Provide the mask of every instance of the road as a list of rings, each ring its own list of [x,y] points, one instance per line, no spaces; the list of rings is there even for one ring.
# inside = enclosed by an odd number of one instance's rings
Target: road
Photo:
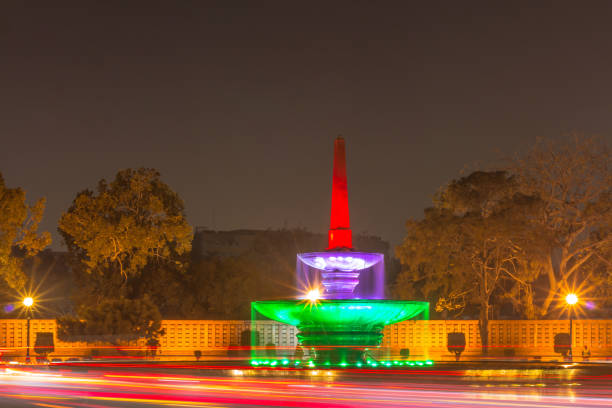
[[[605,365],[507,369],[506,370],[440,366],[422,370],[256,370],[249,368],[194,365],[163,367],[145,365],[84,363],[75,365],[43,366],[21,366],[9,365],[0,367],[0,407],[84,407],[89,408],[112,407],[253,407],[257,406],[330,408],[341,407],[501,407],[612,407],[612,369]]]

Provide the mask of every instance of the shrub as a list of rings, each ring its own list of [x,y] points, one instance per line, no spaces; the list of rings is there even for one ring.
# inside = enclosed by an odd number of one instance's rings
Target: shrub
[[[571,340],[569,333],[557,333],[554,337],[554,352],[560,354],[564,357],[568,357],[567,356],[570,350]]]
[[[453,332],[451,333],[447,333],[447,348],[449,352],[455,354],[456,359],[458,362],[461,354],[465,349],[466,343],[465,334],[461,332]]]
[[[54,352],[54,340],[52,332],[37,332],[34,347],[34,352],[45,358],[49,353]]]

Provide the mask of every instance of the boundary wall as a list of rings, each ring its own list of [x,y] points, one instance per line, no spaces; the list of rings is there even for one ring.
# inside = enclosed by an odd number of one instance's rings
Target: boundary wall
[[[251,320],[164,320],[161,324],[166,333],[160,337],[160,344],[156,352],[157,358],[168,359],[186,358],[193,359],[195,350],[200,350],[205,359],[229,355],[240,355],[245,343],[242,332],[251,330]],[[482,354],[477,320],[412,320],[386,326],[380,352],[389,356],[399,355],[401,349],[409,349],[412,358],[452,359],[446,344],[447,332],[464,332],[466,339],[466,348],[462,356],[474,356]],[[554,353],[554,334],[569,331],[569,320],[491,320],[489,328],[489,356],[517,356],[559,358],[559,354]],[[30,335],[31,356],[37,355],[33,351],[37,332],[53,332],[55,350],[49,358],[144,356],[147,349],[144,340],[130,342],[118,347],[92,339],[88,342],[62,342],[57,339],[55,319],[32,319]],[[575,356],[579,356],[583,347],[587,346],[593,356],[612,356],[612,320],[573,320],[572,344]],[[261,346],[273,347],[278,355],[292,355],[298,347],[295,327],[271,321],[257,321],[254,328],[259,334],[259,342]],[[0,319],[0,352],[4,358],[25,356],[27,329],[27,319]]]

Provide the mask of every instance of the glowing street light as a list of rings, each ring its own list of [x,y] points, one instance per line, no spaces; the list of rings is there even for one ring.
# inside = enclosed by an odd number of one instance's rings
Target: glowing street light
[[[307,299],[311,302],[316,302],[321,296],[319,289],[312,289],[307,293],[306,298]]]
[[[573,339],[572,334],[572,318],[573,318],[572,314],[573,308],[578,302],[578,298],[576,294],[572,293],[569,293],[565,298],[566,303],[570,306],[568,310],[570,326],[569,329],[570,340],[569,349],[569,355],[570,359],[573,359],[572,348]]]
[[[32,297],[29,296],[24,298],[22,302],[25,307],[26,307],[27,329],[27,337],[26,358],[26,363],[30,363],[30,328],[31,312],[34,301]]]

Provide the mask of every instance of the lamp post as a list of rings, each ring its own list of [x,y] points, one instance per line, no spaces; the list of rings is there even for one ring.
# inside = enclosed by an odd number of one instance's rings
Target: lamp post
[[[576,294],[572,293],[570,293],[565,298],[566,302],[569,306],[568,312],[569,316],[569,324],[570,322],[569,329],[570,340],[569,349],[569,355],[571,361],[573,359],[572,348],[573,339],[572,332],[572,323],[573,315],[572,317],[573,306],[578,302],[578,298]]]
[[[26,363],[30,363],[30,330],[31,310],[31,306],[32,308],[34,302],[32,297],[27,297],[23,299],[23,304],[26,308],[27,329],[26,354]]]

